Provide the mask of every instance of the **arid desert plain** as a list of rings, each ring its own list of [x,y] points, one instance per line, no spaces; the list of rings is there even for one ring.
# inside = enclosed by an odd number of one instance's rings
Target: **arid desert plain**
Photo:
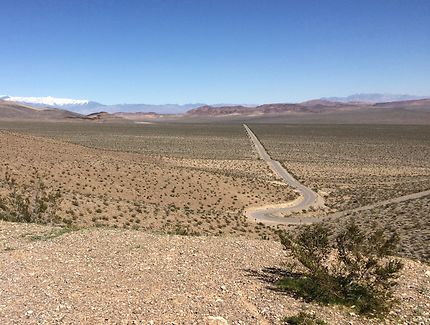
[[[430,306],[430,128],[425,125],[379,125],[247,124],[273,161],[277,161],[298,181],[318,196],[320,204],[289,211],[288,204],[300,201],[302,193],[286,182],[261,158],[242,123],[148,123],[40,122],[8,121],[0,123],[0,168],[2,207],[4,212],[12,190],[24,197],[30,189],[42,186],[47,198],[56,195],[55,204],[26,222],[13,222],[13,214],[4,214],[0,226],[0,318],[10,323],[94,323],[121,324],[130,323],[201,324],[277,324],[300,312],[330,324],[428,323]],[[334,229],[350,218],[367,231],[379,225],[400,235],[395,253],[403,263],[394,292],[395,305],[383,319],[359,314],[350,306],[323,304],[305,299],[281,290],[277,283],[289,258],[279,241],[279,232],[295,232],[310,221],[325,224]],[[252,210],[288,206],[275,217],[286,221],[277,223],[252,218]]]

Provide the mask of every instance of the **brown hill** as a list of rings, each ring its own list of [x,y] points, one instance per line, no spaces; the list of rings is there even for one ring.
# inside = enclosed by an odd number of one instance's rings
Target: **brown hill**
[[[371,107],[378,108],[391,109],[412,110],[416,111],[414,110],[426,111],[430,112],[430,99],[423,99],[419,100],[401,101],[397,102],[377,103],[373,105]]]
[[[297,104],[283,103],[264,104],[256,107],[232,106],[215,107],[209,106],[203,106],[189,111],[184,115],[191,116],[218,116],[239,115],[250,116],[272,114],[309,113],[317,113],[334,111],[339,110],[350,110],[359,108],[361,106],[354,104],[347,104],[322,100],[314,100]]]
[[[217,116],[240,115],[249,116],[267,114],[278,114],[294,112],[307,112],[311,110],[307,107],[300,104],[294,104],[276,103],[274,104],[266,104],[255,107],[235,106],[224,106],[220,107],[204,106],[188,111],[185,115],[192,116]]]
[[[89,114],[86,116],[87,118],[98,122],[126,122],[126,120],[120,116],[113,114],[107,113],[109,112],[105,112],[101,111],[103,112],[98,112]]]
[[[310,110],[309,108],[303,105],[299,104],[292,104],[277,103],[273,104],[266,104],[258,106],[256,109],[261,112],[265,114],[281,113],[302,112],[309,112]]]
[[[231,106],[218,107],[204,106],[189,111],[184,115],[183,119],[190,119],[209,120],[215,118],[219,119],[240,120],[251,120],[254,122],[305,123],[381,123],[408,124],[430,124],[430,99],[423,99],[421,100],[415,100],[373,104],[356,102],[352,103],[344,103],[325,100],[313,100],[297,104],[280,103],[270,104],[266,104],[255,107]]]
[[[13,102],[0,101],[0,119],[23,120],[51,120],[74,119],[87,119],[83,115],[76,113],[64,110],[58,109],[36,109],[29,106],[24,105]]]
[[[257,109],[253,107],[246,107],[238,105],[234,106],[227,106],[215,107],[207,105],[192,109],[186,112],[186,115],[201,116],[216,116],[229,115],[252,114]]]

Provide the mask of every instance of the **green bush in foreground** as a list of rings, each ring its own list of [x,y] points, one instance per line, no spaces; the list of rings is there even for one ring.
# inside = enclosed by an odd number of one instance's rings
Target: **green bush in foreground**
[[[16,222],[39,223],[57,222],[60,218],[56,215],[61,194],[59,191],[48,189],[44,184],[40,178],[31,186],[18,185],[16,182],[7,171],[5,178],[0,187],[2,190],[0,193],[0,220]]]
[[[303,298],[307,301],[314,301],[326,303],[342,304],[355,307],[360,314],[367,314],[372,316],[381,315],[390,309],[393,300],[392,289],[402,265],[399,260],[391,257],[398,243],[398,238],[396,234],[388,235],[381,229],[375,229],[367,234],[351,220],[341,226],[340,230],[334,234],[328,227],[322,224],[315,224],[299,228],[295,234],[282,233],[280,237],[284,247],[296,263],[288,265],[289,276],[284,277],[278,284],[281,289],[291,292]]]

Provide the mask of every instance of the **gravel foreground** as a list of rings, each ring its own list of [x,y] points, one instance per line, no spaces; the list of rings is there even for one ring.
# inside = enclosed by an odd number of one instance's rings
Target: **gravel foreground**
[[[284,254],[278,242],[228,237],[194,237],[159,235],[139,231],[97,228],[85,229],[64,233],[57,227],[0,222],[0,324],[280,324],[283,317],[295,314],[302,310],[313,313],[330,324],[430,324],[430,268],[427,264],[406,260],[396,293],[399,303],[393,310],[386,321],[365,319],[355,315],[352,310],[337,306],[328,307],[305,303],[271,289],[273,280],[278,276],[276,270],[284,260]]]

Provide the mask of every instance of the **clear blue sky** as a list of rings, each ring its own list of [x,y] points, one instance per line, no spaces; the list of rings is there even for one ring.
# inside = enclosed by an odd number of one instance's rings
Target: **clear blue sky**
[[[227,0],[116,1],[112,0],[1,0],[0,5],[1,14],[0,23],[0,94],[19,96],[48,96],[91,99],[107,104],[118,103],[255,103],[297,101],[325,96],[337,96],[360,92],[405,93],[423,95],[430,95],[430,0],[317,0],[313,1]]]

